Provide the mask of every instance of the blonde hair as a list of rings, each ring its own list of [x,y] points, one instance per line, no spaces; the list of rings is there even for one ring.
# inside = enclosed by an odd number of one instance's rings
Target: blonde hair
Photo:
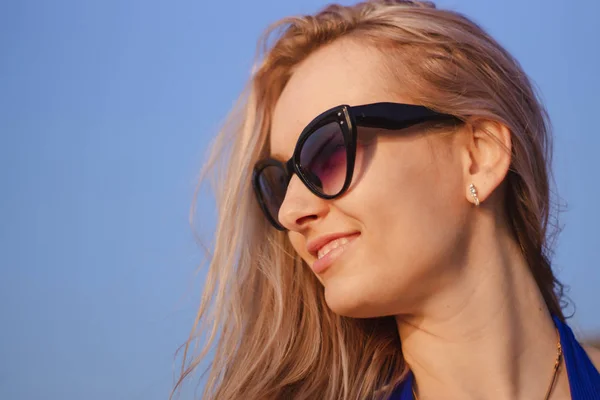
[[[476,24],[458,13],[437,9],[431,2],[391,0],[373,0],[350,6],[331,5],[314,15],[286,18],[272,26],[263,37],[263,48],[249,84],[219,136],[205,170],[214,178],[218,215],[215,242],[201,303],[189,340],[185,345],[181,375],[175,389],[191,374],[210,351],[214,350],[203,395],[207,399],[311,399],[338,400],[386,398],[407,373],[395,323],[392,317],[363,320],[338,316],[327,308],[320,283],[294,252],[285,233],[274,230],[263,216],[253,195],[250,180],[252,165],[268,153],[268,134],[274,105],[296,66],[319,48],[341,38],[352,40],[382,51],[388,61],[387,69],[393,74],[401,74],[402,84],[415,102],[468,121],[472,117],[488,118],[505,124],[512,133],[512,164],[506,180],[506,213],[513,231],[550,311],[563,319],[559,301],[563,291],[550,266],[548,241],[551,204],[549,170],[551,147],[547,118],[525,73],[514,59]],[[191,344],[204,338],[204,347],[195,357],[191,353]]]

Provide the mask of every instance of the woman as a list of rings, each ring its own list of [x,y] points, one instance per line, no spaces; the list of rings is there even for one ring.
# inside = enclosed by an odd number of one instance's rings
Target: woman
[[[431,2],[375,0],[347,7],[332,5],[316,15],[284,19],[270,31],[280,33],[266,47],[245,95],[222,133],[209,167],[223,162],[217,192],[219,218],[207,285],[192,337],[208,335],[205,352],[184,362],[181,380],[191,373],[210,348],[214,353],[203,399],[600,399],[599,353],[579,346],[565,322],[560,304],[561,286],[550,269],[548,240],[551,215],[549,184],[550,137],[545,113],[519,64],[477,25],[458,13],[436,9]]]

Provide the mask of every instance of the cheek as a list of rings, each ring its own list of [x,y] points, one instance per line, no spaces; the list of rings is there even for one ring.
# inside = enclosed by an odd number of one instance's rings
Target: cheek
[[[306,240],[302,234],[295,232],[290,231],[288,234],[288,238],[291,244],[295,251],[303,260],[307,265],[311,265],[316,259],[306,250]]]
[[[308,262],[311,256],[306,250],[306,241],[304,237],[299,233],[291,231],[288,231],[288,238],[291,244],[294,249],[301,257],[303,259]]]
[[[425,293],[446,280],[443,273],[445,263],[451,260],[459,242],[466,217],[460,165],[450,157],[438,158],[427,143],[409,143],[402,146],[380,146],[364,170],[360,181],[347,196],[339,201],[339,208],[362,225],[363,235],[360,247],[351,261],[342,269],[334,282],[327,282],[328,301],[346,314],[365,316],[389,315],[412,307]]]
[[[421,138],[403,142],[387,142],[378,144],[376,148],[368,146],[357,151],[357,162],[356,179],[353,183],[352,192],[348,197],[353,199],[354,203],[367,205],[367,207],[355,207],[363,211],[361,218],[367,221],[371,219],[369,215],[387,217],[386,224],[407,218],[429,213],[440,206],[444,209],[456,202],[456,196],[465,192],[460,188],[461,168],[458,161],[450,155],[435,151],[426,139]]]
[[[288,238],[291,244],[295,251],[304,261],[307,265],[311,265],[315,260],[311,254],[306,251],[306,241],[303,235],[296,232],[291,232],[291,230],[288,234]],[[323,280],[320,276],[315,274],[318,280],[323,284]],[[314,274],[312,270],[309,273]]]
[[[396,253],[395,249],[401,249],[414,257],[420,252],[434,252],[448,232],[457,229],[458,217],[464,207],[463,189],[461,185],[461,168],[459,163],[449,155],[443,156],[433,150],[426,140],[418,140],[403,146],[389,146],[382,152],[381,162],[374,158],[373,165],[373,179],[364,179],[372,183],[364,185],[363,200],[369,213],[364,215],[365,224],[371,224],[367,228],[387,244],[386,248]]]

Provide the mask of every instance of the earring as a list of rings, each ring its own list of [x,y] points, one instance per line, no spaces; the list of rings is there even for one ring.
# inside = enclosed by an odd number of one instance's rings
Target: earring
[[[474,201],[475,205],[478,206],[480,205],[480,202],[478,198],[477,191],[474,185],[475,184],[470,184],[469,189]]]

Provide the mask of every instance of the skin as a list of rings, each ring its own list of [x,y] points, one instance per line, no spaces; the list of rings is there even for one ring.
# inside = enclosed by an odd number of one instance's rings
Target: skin
[[[330,268],[317,275],[324,287],[327,304],[336,313],[353,317],[396,316],[404,355],[415,376],[420,399],[542,399],[550,382],[556,353],[557,333],[539,290],[529,271],[518,246],[508,231],[502,205],[503,181],[510,163],[510,133],[506,127],[493,121],[477,120],[455,132],[433,131],[417,126],[400,133],[372,132],[359,149],[357,169],[350,189],[338,199],[325,200],[313,195],[294,174],[280,212],[280,221],[288,229],[291,244],[310,267],[317,258],[306,250],[306,242],[329,233],[356,232],[360,234]],[[342,104],[356,105],[385,101],[411,103],[410,93],[397,93],[403,82],[394,82],[395,89],[390,91],[391,79],[382,66],[384,59],[377,51],[349,40],[339,40],[316,51],[296,68],[275,107],[270,141],[273,156],[285,160],[291,156],[300,132],[316,116],[326,109]],[[570,399],[566,373],[562,369],[551,399]],[[481,206],[475,207],[469,189],[471,182],[476,186]],[[599,366],[598,353],[589,354]]]

